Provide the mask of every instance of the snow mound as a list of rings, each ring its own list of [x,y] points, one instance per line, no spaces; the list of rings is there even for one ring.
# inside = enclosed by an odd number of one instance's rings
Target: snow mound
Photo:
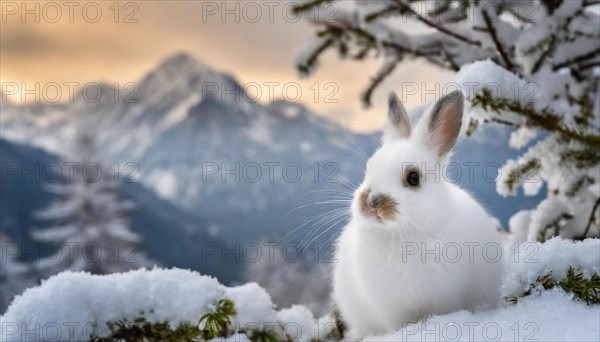
[[[600,311],[597,306],[591,306],[573,300],[572,296],[558,289],[544,292],[540,297],[526,297],[516,305],[512,305],[490,311],[472,313],[467,311],[462,311],[440,316],[434,316],[421,323],[407,325],[401,330],[393,334],[366,339],[366,341],[404,341],[524,341],[600,341]]]
[[[131,322],[142,314],[150,323],[167,321],[173,329],[182,323],[197,324],[201,316],[213,310],[219,299],[228,298],[234,302],[237,313],[232,320],[233,326],[240,329],[273,329],[276,334],[286,334],[299,341],[309,341],[313,337],[323,336],[329,330],[318,328],[318,323],[308,309],[296,306],[278,313],[266,291],[255,283],[229,288],[222,285],[214,278],[188,270],[155,268],[151,270],[142,269],[108,275],[94,275],[87,273],[64,272],[50,278],[37,287],[29,289],[14,299],[4,316],[0,317],[0,341],[85,341],[95,334],[101,337],[111,334],[106,322],[126,319]],[[242,341],[241,335],[235,335],[227,339],[238,336],[237,341]],[[303,318],[295,322],[289,322],[299,317]]]
[[[592,274],[600,274],[600,239],[594,239],[590,238],[583,241],[575,241],[558,238],[549,239],[546,243],[528,242],[513,245],[510,249],[511,253],[510,262],[502,287],[502,296],[517,296],[524,292],[530,284],[534,283],[539,276],[543,276],[551,272],[553,276],[559,279],[566,277],[569,266],[580,270],[586,278],[590,278]],[[597,324],[596,329],[600,328]]]
[[[46,280],[38,287],[28,289],[21,295],[16,297],[5,314],[0,320],[1,330],[0,341],[46,340],[67,341],[83,341],[96,331],[100,337],[110,332],[105,322],[127,318],[133,321],[142,311],[149,322],[169,321],[172,327],[186,321],[194,323],[224,295],[225,289],[216,279],[194,272],[177,269],[168,270],[156,268],[152,270],[142,269],[125,273],[119,273],[108,275],[92,275],[88,273],[63,272]]]
[[[232,300],[235,304],[237,313],[233,320],[234,325],[245,326],[249,326],[253,325],[257,328],[263,328],[266,323],[272,323],[277,322],[276,314],[273,310],[274,306],[268,293],[256,283],[249,283],[244,285],[227,289],[226,297]]]
[[[148,322],[168,322],[174,328],[182,323],[197,324],[200,317],[208,312],[212,312],[220,299],[227,298],[233,301],[237,314],[231,318],[234,331],[271,330],[278,336],[301,342],[327,339],[327,335],[335,329],[336,323],[332,315],[316,319],[308,308],[298,305],[277,311],[268,293],[255,282],[235,287],[222,286],[216,279],[188,270],[155,268],[101,276],[84,273],[65,272],[50,278],[37,287],[29,289],[14,299],[4,316],[0,318],[0,341],[86,341],[91,335],[106,336],[110,333],[106,322],[126,319],[131,322],[142,313]],[[520,298],[517,304],[506,304],[494,310],[470,312],[464,310],[445,315],[433,316],[420,323],[407,325],[393,334],[367,338],[367,341],[507,341],[535,340],[600,341],[600,311],[597,305],[588,305],[557,287],[552,289]],[[507,246],[509,253],[508,268],[502,288],[503,297],[519,295],[540,276],[551,272],[557,278],[565,277],[569,266],[581,270],[586,277],[600,272],[600,239],[589,239],[577,242],[555,238],[542,244],[529,242]],[[247,335],[235,333],[224,341],[248,341]]]

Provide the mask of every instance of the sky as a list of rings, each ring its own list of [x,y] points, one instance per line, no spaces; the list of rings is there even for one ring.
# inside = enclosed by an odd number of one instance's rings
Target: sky
[[[420,61],[408,61],[399,66],[391,78],[384,83],[374,97],[374,105],[367,110],[362,108],[359,97],[380,64],[380,59],[361,62],[340,60],[332,50],[324,56],[319,70],[308,78],[300,78],[294,66],[295,57],[314,35],[315,28],[308,23],[312,12],[299,18],[289,14],[289,2],[251,2],[193,1],[94,1],[84,2],[40,1],[1,1],[0,70],[4,102],[21,103],[22,89],[38,89],[42,100],[46,91],[51,92],[50,84],[58,84],[63,95],[60,100],[68,102],[68,84],[84,85],[90,82],[103,81],[122,85],[129,82],[137,82],[164,59],[178,52],[186,52],[216,69],[233,75],[243,85],[258,84],[264,95],[259,100],[267,103],[270,88],[274,98],[288,98],[302,103],[314,111],[356,131],[370,132],[381,128],[385,119],[387,93],[391,91],[401,92],[406,84],[414,82],[420,87],[426,85],[435,94],[436,85],[451,79],[452,75]],[[434,100],[435,95],[423,99],[417,95],[405,97],[407,108]],[[25,103],[37,101],[33,95],[25,95]],[[9,93],[7,84],[16,84]],[[53,92],[47,97],[56,98]],[[272,89],[269,82],[276,82]]]

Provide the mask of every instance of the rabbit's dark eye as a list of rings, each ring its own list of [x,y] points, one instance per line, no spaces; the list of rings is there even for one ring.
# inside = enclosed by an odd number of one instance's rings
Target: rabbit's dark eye
[[[418,186],[420,183],[420,178],[418,173],[414,171],[412,171],[407,174],[406,182],[411,186]]]

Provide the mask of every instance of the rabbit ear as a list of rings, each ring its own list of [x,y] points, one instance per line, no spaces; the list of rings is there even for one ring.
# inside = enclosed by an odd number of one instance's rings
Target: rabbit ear
[[[425,139],[426,144],[437,152],[440,157],[444,156],[450,152],[456,143],[461,128],[462,122],[464,99],[463,95],[461,91],[455,91],[443,97],[436,103],[428,114],[420,120],[418,127],[419,132]]]
[[[390,141],[402,138],[406,139],[410,137],[411,133],[411,126],[409,118],[405,108],[395,93],[393,92],[389,94],[388,107],[388,121],[385,128],[382,139],[384,143]]]

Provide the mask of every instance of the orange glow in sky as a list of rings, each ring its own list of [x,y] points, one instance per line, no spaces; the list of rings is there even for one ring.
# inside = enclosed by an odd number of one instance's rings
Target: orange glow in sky
[[[137,82],[163,60],[174,53],[186,52],[217,70],[231,74],[242,84],[255,83],[266,86],[272,82],[279,85],[273,93],[275,98],[286,97],[282,90],[286,84],[295,82],[303,92],[297,100],[317,113],[357,131],[371,131],[381,128],[385,118],[387,93],[393,90],[400,92],[404,82],[427,83],[430,88],[435,89],[435,82],[443,82],[449,79],[449,74],[417,61],[407,61],[397,68],[392,78],[386,81],[375,95],[373,107],[367,110],[361,107],[359,98],[381,61],[372,60],[360,62],[341,60],[332,52],[327,53],[321,63],[322,67],[312,77],[300,79],[293,64],[296,54],[313,36],[314,28],[304,19],[289,15],[289,2],[237,2],[209,1],[74,1],[1,1],[0,68],[3,96],[13,103],[34,102],[36,97],[22,94],[22,89],[42,89],[49,84],[82,84],[99,81],[123,84],[130,82]],[[407,107],[423,104],[421,96],[406,97]],[[260,102],[268,102],[268,96],[260,96]],[[17,88],[7,88],[9,84],[16,84]],[[431,95],[426,101],[433,101],[435,95]]]

